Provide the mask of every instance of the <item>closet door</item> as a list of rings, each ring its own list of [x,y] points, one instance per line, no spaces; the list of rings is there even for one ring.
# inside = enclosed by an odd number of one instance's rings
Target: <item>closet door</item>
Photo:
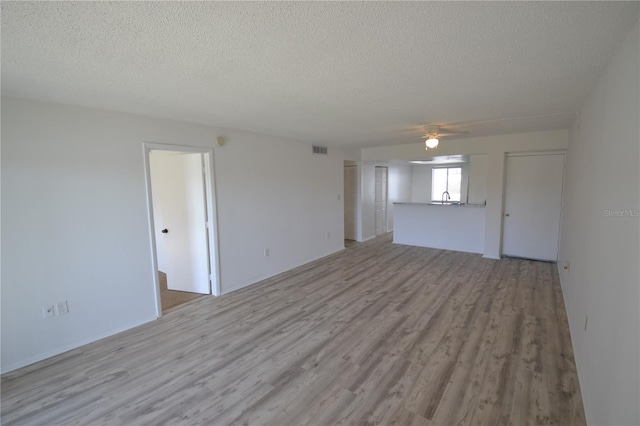
[[[562,195],[564,164],[564,154],[540,154],[538,155],[528,155],[508,156],[506,160],[505,204],[503,228],[503,254],[509,256],[548,261],[557,261]]]

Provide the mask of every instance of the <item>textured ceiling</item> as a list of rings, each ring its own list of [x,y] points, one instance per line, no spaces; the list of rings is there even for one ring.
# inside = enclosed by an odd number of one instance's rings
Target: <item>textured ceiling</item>
[[[237,2],[2,2],[2,94],[151,115],[257,132],[329,145],[368,146],[417,142],[421,135],[421,123],[483,122],[461,128],[473,136],[564,127],[579,108],[621,41],[638,19],[639,2],[310,2],[306,3],[272,2],[243,3]]]

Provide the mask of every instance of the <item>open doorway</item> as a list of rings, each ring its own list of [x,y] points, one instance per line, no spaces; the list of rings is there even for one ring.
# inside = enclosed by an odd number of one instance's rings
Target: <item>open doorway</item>
[[[149,210],[153,257],[153,272],[158,316],[179,305],[209,294],[219,295],[214,192],[213,193],[212,151],[201,148],[145,144],[145,154]]]
[[[381,235],[387,232],[387,199],[388,191],[387,193],[388,181],[388,167],[384,166],[375,166],[375,236]]]
[[[357,237],[356,227],[357,221],[357,165],[353,162],[344,161],[344,230],[345,248],[351,247],[355,244]]]

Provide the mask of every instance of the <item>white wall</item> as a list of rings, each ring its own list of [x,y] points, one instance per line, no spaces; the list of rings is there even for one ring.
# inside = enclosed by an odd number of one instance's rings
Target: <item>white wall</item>
[[[637,24],[611,62],[581,110],[579,122],[572,131],[567,156],[559,268],[588,423],[596,425],[640,425],[640,331],[640,274],[639,270],[640,248],[639,202],[640,134],[639,125],[640,109],[639,28]],[[563,262],[570,262],[569,273],[562,269]],[[587,331],[583,326],[588,315]]]
[[[399,165],[391,164],[388,169],[388,195],[387,200],[388,204],[387,209],[387,231],[394,231],[394,202],[405,202],[411,200],[412,176],[411,171],[411,166],[407,165]]]
[[[445,155],[464,155],[487,154],[486,198],[487,202],[485,213],[484,257],[493,258],[499,258],[501,254],[503,208],[504,176],[505,154],[512,152],[547,151],[560,150],[566,149],[568,142],[568,130],[555,130],[516,134],[445,141],[438,146],[438,156]],[[398,145],[362,149],[361,155],[362,161],[367,162],[386,161],[396,159],[405,159],[422,160],[429,159],[429,154],[424,149],[424,145],[418,142],[414,144]]]
[[[393,237],[394,243],[475,253],[483,253],[485,207],[450,206],[418,204],[396,204],[396,210],[397,221]]]
[[[148,142],[215,147],[215,181],[217,194],[221,280],[223,293],[234,290],[343,248],[342,168],[345,151],[330,146],[328,156],[312,155],[310,145],[244,132],[228,131],[199,125],[84,108],[7,98],[2,101],[2,285],[2,370],[7,371],[156,318],[142,144]],[[68,299],[70,314],[42,320],[42,306]],[[218,148],[214,142],[218,135],[226,136],[227,144]],[[263,248],[270,248],[270,257],[263,257]]]
[[[431,201],[430,197],[432,184],[432,165],[411,165],[412,181],[411,202],[426,203]]]
[[[218,213],[223,293],[237,289],[344,248],[343,159],[341,149],[329,147],[329,156],[311,155],[311,146],[257,135],[243,134],[243,138],[228,136],[228,144],[216,151],[215,171],[217,181]],[[270,248],[270,257],[264,258],[263,252],[265,248]],[[332,237],[327,238],[328,231]]]
[[[468,194],[468,204],[484,204],[486,200],[487,188],[488,162],[488,156],[485,154],[470,155],[469,167]]]

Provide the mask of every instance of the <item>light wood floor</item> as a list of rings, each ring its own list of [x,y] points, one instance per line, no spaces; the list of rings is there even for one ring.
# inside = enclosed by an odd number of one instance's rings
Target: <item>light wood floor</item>
[[[536,424],[583,425],[585,420],[556,265],[516,259],[490,260],[477,255],[393,245],[387,235],[222,297],[204,297],[174,310],[159,320],[3,376],[2,381],[2,424],[268,424],[272,425],[335,424],[405,424],[428,425],[474,424]]]

